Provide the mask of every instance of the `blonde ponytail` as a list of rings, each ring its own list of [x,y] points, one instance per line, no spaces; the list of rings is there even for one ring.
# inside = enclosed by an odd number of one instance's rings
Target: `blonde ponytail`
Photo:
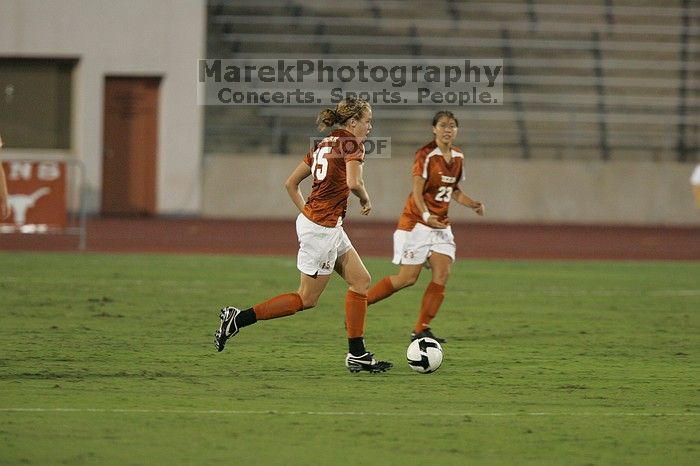
[[[327,108],[321,111],[318,115],[316,121],[319,131],[323,131],[327,128],[330,128],[337,124],[343,125],[350,119],[354,117],[360,119],[367,111],[371,110],[370,104],[366,101],[362,99],[350,98],[340,100],[335,109]]]

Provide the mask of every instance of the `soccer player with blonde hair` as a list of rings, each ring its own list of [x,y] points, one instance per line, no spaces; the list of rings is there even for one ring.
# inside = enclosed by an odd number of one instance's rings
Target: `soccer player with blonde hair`
[[[215,344],[218,351],[222,351],[228,339],[234,336],[244,327],[260,321],[290,316],[302,310],[315,307],[334,270],[350,285],[345,298],[345,322],[349,349],[344,363],[351,372],[384,372],[392,367],[391,363],[377,360],[365,349],[364,340],[365,317],[367,310],[367,292],[372,279],[342,227],[350,191],[359,199],[363,215],[368,215],[373,207],[363,181],[364,139],[371,129],[372,111],[369,103],[360,99],[344,99],[334,109],[326,108],[318,116],[319,130],[339,126],[307,153],[303,161],[293,170],[285,184],[288,194],[300,213],[297,218],[296,228],[300,246],[297,257],[297,267],[300,272],[300,284],[297,291],[278,295],[244,310],[229,306],[221,310],[219,327],[215,334]],[[305,202],[299,187],[300,183],[310,175],[314,178],[310,195]]]

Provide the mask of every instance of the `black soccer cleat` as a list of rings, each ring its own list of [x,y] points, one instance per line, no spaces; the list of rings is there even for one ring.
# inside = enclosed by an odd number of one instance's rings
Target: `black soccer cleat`
[[[348,353],[345,360],[345,364],[348,370],[353,373],[357,373],[361,371],[366,371],[372,373],[376,373],[385,372],[392,368],[393,364],[389,362],[375,360],[372,353],[367,352],[360,356],[355,356],[350,353]]]
[[[439,343],[445,343],[446,339],[434,335],[429,327],[427,327],[423,331],[416,333],[414,330],[411,334],[411,341],[422,338],[431,338],[435,340]]]
[[[215,346],[219,352],[223,351],[227,340],[236,335],[239,331],[236,321],[236,317],[242,312],[240,310],[234,307],[224,307],[220,313],[220,324],[219,328],[215,333]]]

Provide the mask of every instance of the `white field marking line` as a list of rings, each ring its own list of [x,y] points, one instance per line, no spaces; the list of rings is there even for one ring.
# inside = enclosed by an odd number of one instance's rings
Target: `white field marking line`
[[[621,296],[642,296],[646,295],[660,297],[689,297],[700,296],[700,290],[696,289],[670,290],[638,291],[633,291],[626,289],[615,290],[611,289],[591,290],[557,289],[541,289],[530,291],[520,291],[516,290],[508,291],[477,291],[455,290],[451,291],[450,294],[476,296],[519,296],[571,297],[573,296],[598,297]]]
[[[71,408],[0,408],[0,412],[33,412],[56,413],[115,413],[138,414],[142,413],[149,414],[218,414],[241,415],[297,415],[320,416],[366,416],[389,417],[474,417],[478,416],[489,417],[547,416],[590,416],[613,417],[636,417],[700,416],[700,412],[670,413],[604,412],[485,412],[441,413],[430,412],[424,413],[409,413],[337,411],[317,411],[239,410],[214,410],[160,409],[141,409]]]
[[[700,296],[700,290],[689,289],[687,290],[660,290],[648,293],[651,295],[654,296]]]

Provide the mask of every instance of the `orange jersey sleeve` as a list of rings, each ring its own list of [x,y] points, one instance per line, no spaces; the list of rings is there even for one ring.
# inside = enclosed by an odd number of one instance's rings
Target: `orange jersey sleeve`
[[[337,225],[346,214],[349,191],[346,176],[346,162],[351,161],[364,161],[365,152],[363,143],[347,130],[337,129],[332,132],[317,145],[313,150],[306,154],[304,162],[310,166],[312,175],[314,179],[311,192],[304,207],[304,215],[312,221],[322,226],[333,227]]]
[[[424,202],[431,214],[437,215],[439,220],[445,223],[449,223],[448,212],[452,194],[456,188],[463,175],[462,171],[464,155],[459,148],[453,147],[450,162],[447,161],[433,140],[417,151],[412,170],[412,175],[422,177],[425,181],[422,194]],[[409,193],[406,203],[398,224],[398,229],[411,231],[417,223],[423,223],[422,215],[413,198],[413,194]]]

